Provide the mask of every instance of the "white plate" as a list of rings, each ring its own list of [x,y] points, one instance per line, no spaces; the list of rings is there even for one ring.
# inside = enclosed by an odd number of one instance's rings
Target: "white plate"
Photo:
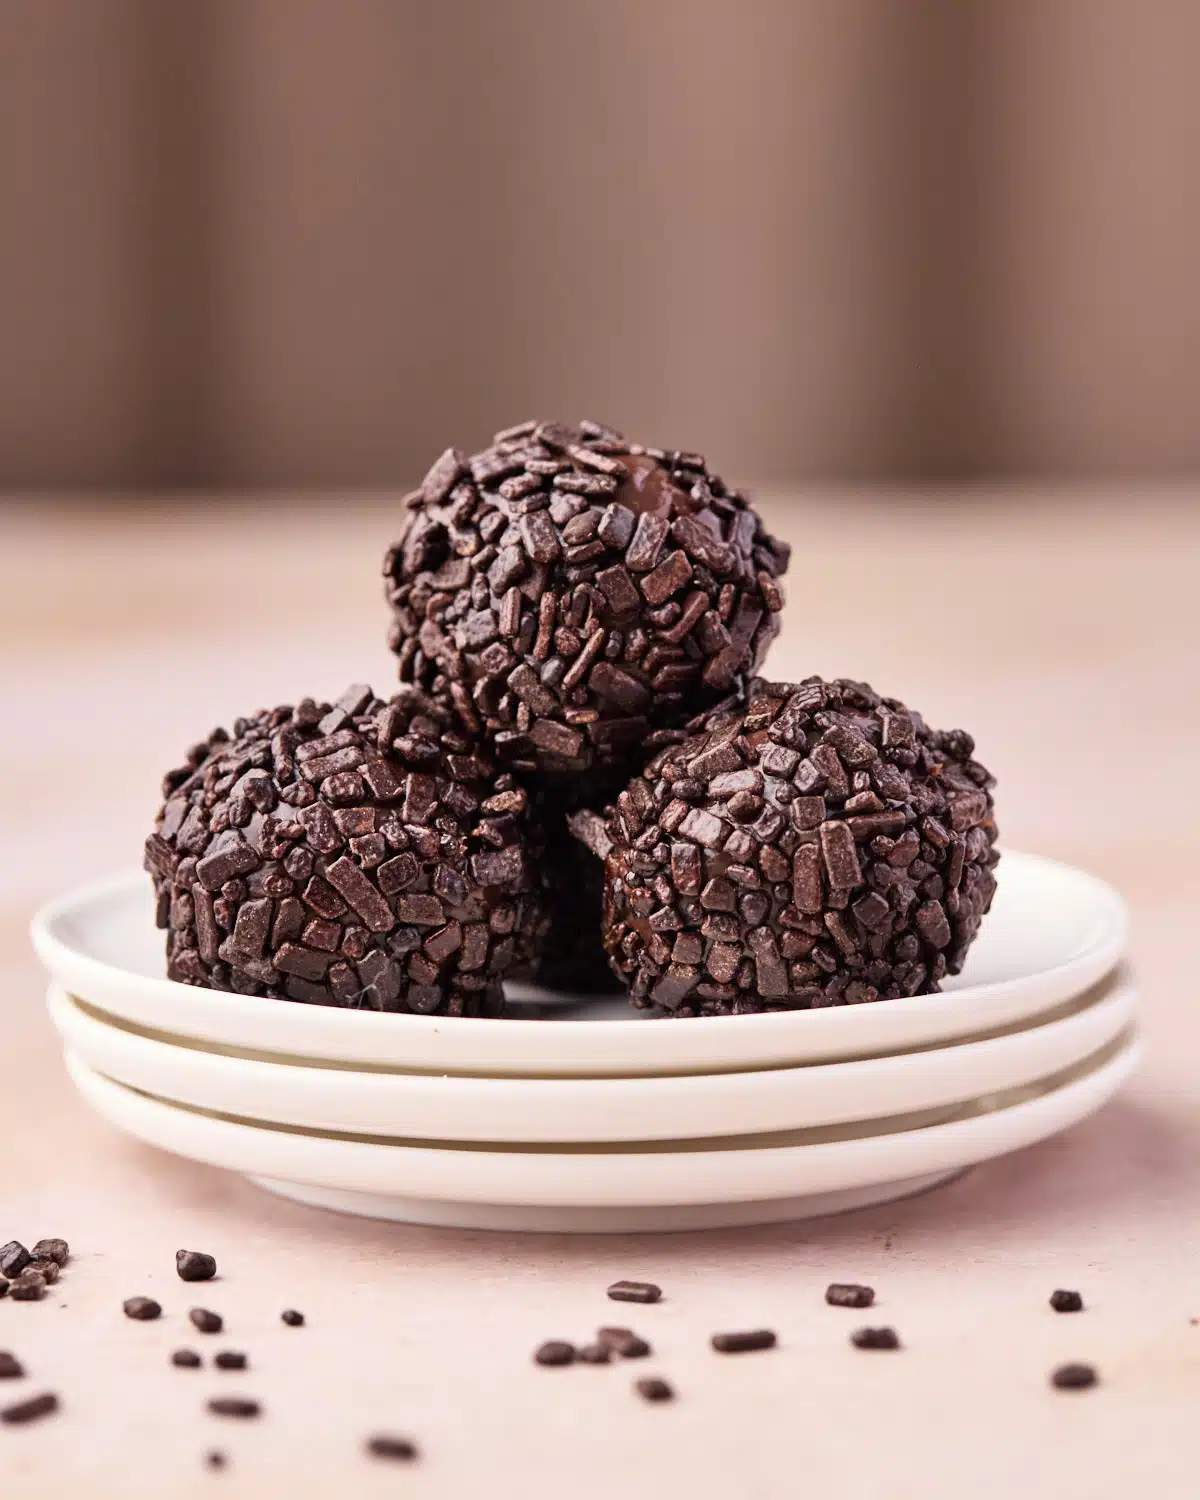
[[[489,1078],[289,1064],[204,1050],[199,1043],[172,1043],[104,1020],[52,985],[47,999],[52,1017],[66,1045],[96,1072],[173,1102],[286,1126],[464,1142],[622,1142],[783,1131],[925,1111],[933,1119],[959,1103],[1043,1078],[1095,1054],[1131,1023],[1136,997],[1129,980],[1112,976],[1046,1020],[1009,1034],[901,1055],[766,1071],[629,1078]]]
[[[240,1049],[348,1062],[364,1062],[437,1072],[558,1076],[686,1073],[745,1069],[898,1052],[1017,1024],[1075,997],[1109,972],[1125,950],[1125,905],[1110,886],[1077,870],[1039,857],[1006,852],[998,870],[998,893],[962,975],[950,980],[945,992],[864,1006],[750,1016],[677,1020],[611,1019],[612,1005],[566,1013],[556,1024],[372,1013],[304,1005],[188,987],[162,979],[162,934],[153,926],[150,884],[144,875],[126,875],[64,898],[43,909],[33,923],[33,943],[58,985],[90,1004],[139,1025]],[[597,1013],[605,1019],[575,1019]]]
[[[1097,1110],[1129,1075],[1139,1057],[1139,1043],[1128,1034],[1086,1064],[1027,1088],[974,1100],[947,1123],[913,1128],[907,1118],[784,1134],[623,1147],[441,1147],[266,1127],[169,1104],[104,1078],[68,1052],[67,1067],[85,1099],[113,1124],[144,1141],[191,1158],[240,1172],[307,1201],[392,1217],[479,1227],[586,1229],[674,1226],[671,1209],[688,1207],[692,1223],[757,1221],[791,1214],[779,1205],[816,1194],[859,1193],[856,1204],[907,1190],[1051,1136]]]

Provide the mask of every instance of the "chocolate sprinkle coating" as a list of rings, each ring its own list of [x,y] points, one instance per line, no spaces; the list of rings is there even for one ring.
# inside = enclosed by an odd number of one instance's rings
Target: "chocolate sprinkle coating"
[[[648,448],[594,422],[569,426],[533,420],[496,435],[492,446],[473,456],[450,448],[437,460],[417,491],[407,497],[404,531],[385,559],[386,594],[394,616],[388,644],[398,656],[399,678],[432,694],[452,709],[470,735],[482,734],[502,765],[556,782],[583,800],[627,779],[657,732],[676,730],[696,713],[724,696],[758,666],[776,632],[784,598],[777,580],[787,567],[788,547],[768,535],[744,495],[727,487],[700,455]]]
[[[744,705],[719,707],[700,719],[690,737],[659,752],[619,796],[604,822],[589,812],[571,815],[571,829],[606,862],[604,941],[612,966],[629,980],[632,1003],[679,1016],[733,1014],[863,1003],[938,990],[944,974],[958,972],[994,895],[997,854],[990,774],[973,758],[974,742],[964,731],[931,731],[917,714],[861,683],[813,678],[796,685],[753,679]]]
[[[353,686],[333,705],[305,701],[236,721],[232,736],[219,729],[164,781],[165,802],[144,856],[158,895],[158,924],[168,930],[168,977],[192,985],[332,1006],[451,1015],[496,1015],[503,1008],[502,976],[516,964],[532,962],[546,921],[537,864],[541,842],[524,793],[421,696],[408,692],[384,704],[365,687]]]

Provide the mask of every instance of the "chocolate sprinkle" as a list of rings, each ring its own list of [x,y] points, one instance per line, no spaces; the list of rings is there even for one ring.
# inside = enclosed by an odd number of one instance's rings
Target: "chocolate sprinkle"
[[[471,736],[480,735],[501,763],[519,773],[535,771],[581,803],[612,790],[635,769],[649,735],[682,727],[690,717],[740,685],[761,661],[776,632],[783,601],[777,579],[787,568],[788,548],[768,535],[744,495],[728,488],[699,455],[649,450],[591,422],[575,428],[535,421],[497,435],[491,447],[473,457],[448,449],[407,504],[403,532],[384,560],[385,586],[393,617],[390,638],[401,680],[431,694]]]
[[[188,984],[303,1002],[367,1009],[453,1015],[497,1015],[503,1007],[502,978],[517,965],[532,963],[546,924],[537,824],[513,798],[518,788],[452,722],[449,714],[409,691],[385,704],[357,685],[332,706],[305,701],[237,721],[232,736],[217,729],[184,768],[168,774],[156,830],[145,843],[145,862],[159,897],[160,925],[167,927],[168,976]],[[182,1251],[181,1265],[199,1269],[209,1259]],[[513,801],[506,812],[489,811],[499,798]]]
[[[641,1358],[650,1355],[651,1347],[649,1343],[629,1329],[620,1327],[601,1327],[597,1334],[597,1341],[623,1358]]]
[[[418,1456],[417,1446],[409,1439],[386,1434],[377,1434],[366,1440],[365,1449],[369,1456],[386,1460],[406,1462],[415,1460]]]
[[[674,1389],[663,1379],[659,1377],[645,1377],[637,1380],[634,1387],[635,1391],[645,1400],[652,1403],[664,1402],[672,1400],[675,1394]]]
[[[65,1266],[69,1258],[69,1247],[68,1242],[61,1238],[46,1238],[38,1241],[34,1244],[30,1253],[33,1259],[41,1261],[54,1261],[60,1268]]]
[[[549,1367],[565,1366],[574,1363],[576,1356],[576,1349],[571,1343],[560,1340],[551,1340],[543,1343],[536,1350],[534,1356],[535,1363]]]
[[[153,1299],[143,1296],[138,1296],[126,1300],[123,1304],[123,1310],[126,1317],[138,1321],[149,1321],[158,1319],[161,1315],[162,1309],[161,1305]]]
[[[222,1370],[241,1371],[247,1369],[247,1358],[244,1353],[235,1351],[221,1351],[215,1357],[213,1361],[215,1367]]]
[[[570,826],[605,862],[604,945],[613,969],[628,980],[632,1003],[682,1017],[859,1004],[936,990],[947,973],[958,973],[994,894],[997,854],[989,774],[973,757],[973,741],[964,731],[931,731],[916,713],[854,681],[811,678],[795,685],[753,679],[743,705],[717,708],[695,722],[690,736],[659,751],[610,807],[601,831],[590,814],[572,816]]]
[[[30,1251],[19,1242],[14,1240],[0,1247],[0,1275],[14,1281],[28,1266],[32,1257]]]
[[[752,1352],[774,1348],[777,1342],[777,1337],[774,1331],[765,1329],[713,1334],[711,1338],[711,1345],[715,1351],[723,1353],[733,1353]]]
[[[25,1373],[24,1368],[13,1354],[6,1351],[0,1351],[0,1379],[24,1378]]]
[[[198,1332],[209,1334],[220,1333],[223,1329],[223,1318],[215,1312],[202,1308],[194,1308],[189,1311],[188,1317]]]
[[[580,1346],[577,1355],[579,1361],[586,1364],[608,1364],[612,1361],[613,1350],[609,1344],[598,1341]]]
[[[612,1300],[647,1304],[656,1303],[662,1299],[662,1289],[653,1283],[621,1280],[610,1285],[607,1290],[607,1296]]]
[[[176,1269],[180,1279],[189,1282],[199,1282],[211,1279],[216,1275],[217,1267],[214,1257],[202,1252],[179,1250],[176,1255]]]
[[[12,1301],[40,1301],[45,1293],[47,1283],[45,1277],[31,1265],[12,1282],[10,1288],[10,1297]]]
[[[1084,1306],[1081,1294],[1076,1290],[1070,1290],[1058,1289],[1053,1292],[1049,1300],[1050,1305],[1056,1313],[1075,1313],[1083,1310]]]
[[[900,1348],[900,1340],[894,1329],[887,1327],[871,1328],[867,1327],[855,1331],[851,1336],[851,1342],[856,1348],[864,1350],[896,1350]]]
[[[825,1293],[825,1300],[829,1305],[846,1308],[863,1309],[873,1305],[875,1297],[874,1289],[866,1285],[833,1283],[828,1286]]]
[[[0,1422],[10,1425],[20,1425],[34,1421],[57,1411],[59,1407],[59,1397],[53,1393],[46,1393],[0,1409]]]
[[[207,1410],[214,1415],[243,1419],[255,1418],[261,1414],[261,1403],[254,1399],[239,1397],[219,1397],[210,1399],[207,1403]]]
[[[295,1327],[304,1326],[305,1320],[304,1314],[294,1309],[286,1309],[281,1314],[281,1321],[286,1325],[290,1327]]]
[[[1069,1363],[1058,1367],[1052,1372],[1051,1383],[1055,1388],[1065,1390],[1081,1390],[1089,1388],[1097,1384],[1100,1378],[1094,1367],[1084,1363]]]
[[[201,1367],[202,1363],[201,1356],[195,1351],[185,1348],[174,1351],[171,1357],[171,1362],[173,1366],[192,1369]]]

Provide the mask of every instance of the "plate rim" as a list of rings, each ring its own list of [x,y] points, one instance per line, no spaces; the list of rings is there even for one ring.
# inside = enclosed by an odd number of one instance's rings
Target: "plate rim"
[[[1141,1060],[1143,1045],[1133,1030],[1117,1049],[1085,1075],[1048,1088],[1034,1097],[937,1124],[843,1140],[800,1145],[608,1152],[487,1151],[406,1146],[305,1135],[202,1115],[112,1082],[67,1052],[67,1072],[87,1104],[117,1129],[161,1150],[243,1174],[377,1193],[440,1198],[444,1201],[608,1206],[761,1200],[870,1183],[989,1160],[1043,1140],[1096,1112],[1124,1083]],[[299,1164],[264,1166],[253,1154],[266,1140],[305,1145]],[[375,1168],[401,1163],[415,1175],[405,1186],[363,1187]],[[180,1148],[176,1134],[180,1123],[206,1132],[207,1151]],[[129,1118],[165,1122],[176,1143],[165,1147],[144,1125],[129,1125]],[[713,1196],[715,1182],[724,1174],[741,1185]],[[506,1167],[511,1187],[501,1195],[496,1192]],[[791,1175],[803,1169],[810,1174],[803,1186]],[[773,1179],[774,1187],[764,1190],[763,1178]]]
[[[812,1126],[878,1119],[915,1110],[952,1110],[982,1092],[1015,1088],[1085,1059],[1127,1029],[1135,1019],[1139,996],[1131,975],[1119,970],[1053,1017],[1001,1034],[884,1056],[729,1073],[585,1077],[486,1077],[345,1068],[240,1056],[107,1023],[55,984],[48,986],[47,1004],[61,1043],[111,1080],[188,1107],[239,1109],[212,1096],[261,1098],[252,1115],[266,1125],[394,1134],[463,1143],[481,1138],[480,1119],[493,1122],[489,1140],[510,1143],[671,1139],[705,1135],[698,1121],[723,1118],[726,1136],[803,1128],[798,1115]],[[928,1064],[913,1085],[913,1063],[919,1058]],[[284,1091],[291,1089],[304,1101],[290,1108]],[[119,1061],[102,1050],[107,1045],[126,1051]],[[852,1102],[839,1105],[838,1097],[853,1088]],[[873,1092],[880,1101],[876,1108],[866,1102]],[[630,1121],[612,1134],[614,1120]],[[575,1120],[568,1135],[561,1121]]]
[[[647,1073],[686,1072],[700,1053],[734,1053],[733,1067],[747,1066],[746,1059],[853,1056],[856,1048],[880,1051],[869,1039],[872,1029],[895,1035],[914,1025],[932,1039],[967,1035],[980,1027],[974,1012],[1015,1004],[1018,1015],[1034,1015],[1089,987],[1113,969],[1125,951],[1128,928],[1127,904],[1106,881],[1072,866],[1043,856],[1005,850],[1008,865],[1035,867],[1090,886],[1097,907],[1095,935],[1081,953],[1032,975],[860,1006],[721,1017],[696,1017],[664,1024],[672,1042],[646,1045],[665,1027],[646,1018],[573,1022],[549,1028],[505,1018],[459,1018],[342,1010],[335,1007],[299,1007],[320,1034],[320,1043],[306,1040],[298,1052],[307,1056],[351,1058],[411,1048],[441,1065],[467,1055],[483,1061],[455,1066],[453,1071],[489,1071],[495,1058],[519,1073],[539,1069],[572,1073],[599,1053],[621,1058],[599,1070],[620,1073],[629,1067],[628,1053],[643,1053]],[[132,899],[145,874],[129,871],[88,884],[44,905],[34,916],[30,934],[39,958],[62,987],[92,1002],[89,990],[123,997],[125,1009],[101,1005],[119,1015],[156,1013],[155,1002],[169,1009],[173,1031],[239,1046],[247,1035],[287,1031],[288,1002],[195,987],[127,971],[67,943],[60,925],[89,906],[124,895]],[[1052,998],[1034,1002],[1022,998],[1032,987],[1051,991]]]

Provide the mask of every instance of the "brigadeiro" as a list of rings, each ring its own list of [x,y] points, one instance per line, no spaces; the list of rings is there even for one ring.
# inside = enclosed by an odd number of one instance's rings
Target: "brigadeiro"
[[[390,643],[398,658],[399,676],[451,707],[468,733],[482,736],[502,765],[556,787],[577,806],[617,790],[661,742],[656,733],[676,729],[744,683],[777,632],[788,546],[769,536],[743,494],[728,488],[699,455],[647,447],[593,422],[574,427],[530,421],[497,434],[492,445],[474,456],[447,449],[406,502],[408,513],[402,534],[385,559],[386,590],[394,614]]]
[[[794,686],[753,679],[743,708],[714,710],[692,736],[659,752],[619,796],[606,821],[587,811],[572,815],[572,826],[606,861],[604,944],[615,970],[629,979],[633,1003],[679,1015],[740,1013],[861,1003],[936,990],[945,974],[958,972],[994,895],[995,836],[990,774],[973,758],[974,742],[966,732],[930,730],[917,713],[857,682],[813,678]]]
[[[540,841],[525,792],[452,726],[444,713],[411,691],[383,703],[366,686],[353,686],[333,705],[307,701],[236,721],[231,735],[219,728],[164,780],[164,802],[144,857],[158,896],[157,923],[167,929],[168,977],[189,984],[328,1005],[455,1015],[497,1015],[503,1006],[502,977],[513,965],[532,963],[546,919],[538,868]]]

